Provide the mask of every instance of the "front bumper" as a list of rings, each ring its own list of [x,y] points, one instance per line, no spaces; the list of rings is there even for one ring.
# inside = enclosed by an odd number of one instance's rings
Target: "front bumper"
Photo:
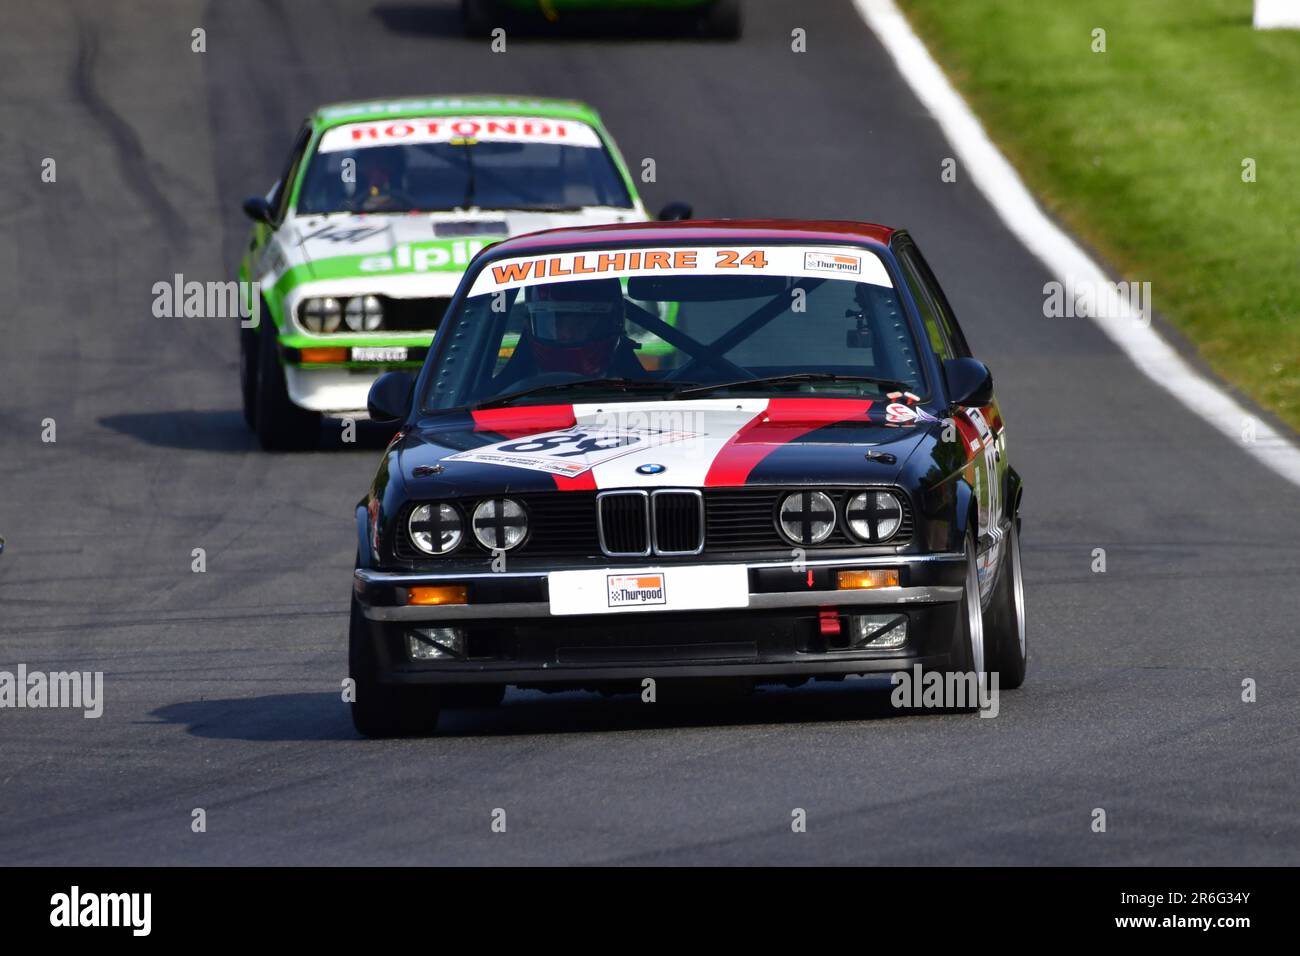
[[[358,419],[368,419],[367,402],[369,391],[375,380],[388,369],[379,367],[355,368],[332,366],[308,367],[285,365],[285,376],[288,395],[292,402],[302,408],[328,415]]]
[[[758,562],[743,565],[749,582],[748,606],[721,609],[667,610],[581,614],[554,614],[546,572],[460,573],[389,572],[357,569],[353,587],[383,683],[496,683],[524,685],[574,684],[667,677],[736,676],[761,680],[892,672],[913,666],[943,666],[953,648],[966,566],[962,554],[808,561],[797,574],[788,562]],[[885,649],[852,645],[852,616],[864,614],[895,614],[906,619],[908,638],[902,647]],[[408,636],[416,628],[457,627],[465,637],[462,657],[415,661],[408,652]],[[835,584],[839,570],[897,568],[901,586],[867,590],[838,590]],[[466,588],[467,603],[428,607],[406,605],[408,588],[458,584]]]

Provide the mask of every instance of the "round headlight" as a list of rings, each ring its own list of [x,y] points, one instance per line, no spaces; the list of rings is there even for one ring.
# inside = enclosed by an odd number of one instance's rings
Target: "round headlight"
[[[463,523],[459,512],[449,504],[442,503],[431,505],[421,505],[412,510],[408,523],[410,538],[417,548],[428,554],[445,554],[454,550],[461,542],[463,535]]]
[[[348,327],[355,332],[374,331],[382,325],[383,312],[382,305],[377,297],[371,295],[352,297],[347,303],[344,315],[344,319]]]
[[[846,517],[849,528],[855,537],[866,542],[882,542],[894,535],[902,524],[903,511],[901,502],[893,493],[885,491],[866,491],[853,496],[846,505]]]
[[[820,543],[830,535],[835,526],[835,506],[829,496],[819,491],[802,491],[786,495],[779,508],[779,520],[782,531],[794,543],[804,545]]]
[[[338,299],[333,297],[305,298],[299,310],[299,315],[304,327],[313,332],[332,333],[338,329],[341,322],[342,310]]]
[[[473,532],[479,543],[489,550],[509,550],[522,542],[527,532],[527,516],[521,504],[509,498],[495,498],[481,501],[473,511],[472,526]]]

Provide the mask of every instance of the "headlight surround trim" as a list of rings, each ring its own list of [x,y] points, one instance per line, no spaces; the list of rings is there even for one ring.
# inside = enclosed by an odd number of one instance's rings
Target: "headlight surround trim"
[[[314,296],[305,298],[298,305],[298,314],[299,322],[307,331],[320,334],[328,334],[337,331],[343,320],[343,301],[334,296]]]
[[[488,551],[508,551],[518,547],[527,539],[529,519],[527,510],[523,504],[514,498],[499,496],[484,499],[478,502],[471,515],[471,530],[477,542]],[[500,510],[501,525],[497,525],[498,517],[496,508]],[[491,514],[487,513],[489,508],[493,509]]]
[[[896,492],[879,488],[869,488],[852,494],[844,502],[845,524],[850,535],[859,542],[867,544],[882,544],[893,538],[903,526],[905,511],[903,501]]]
[[[789,492],[779,500],[776,517],[778,528],[783,536],[796,546],[803,547],[822,543],[834,532],[837,522],[836,506],[833,499],[823,491],[812,489]]]
[[[360,333],[380,330],[383,325],[384,312],[383,305],[379,298],[372,294],[354,296],[345,300],[343,311],[343,321],[351,331]]]
[[[452,502],[423,502],[412,508],[406,522],[408,537],[414,547],[424,555],[435,557],[445,556],[457,550],[464,541],[465,521],[460,511]],[[438,533],[437,548],[433,549],[435,529]],[[417,530],[416,524],[424,526]],[[438,519],[435,523],[435,508]]]

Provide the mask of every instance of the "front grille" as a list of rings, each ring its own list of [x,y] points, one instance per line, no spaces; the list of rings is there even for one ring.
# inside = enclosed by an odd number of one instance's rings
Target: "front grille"
[[[601,547],[604,553],[613,556],[641,556],[650,554],[650,527],[648,519],[649,497],[644,491],[602,493],[597,499],[597,516]]]
[[[440,326],[450,300],[444,297],[411,299],[380,296],[383,307],[383,331],[434,331]]]
[[[529,516],[529,532],[526,541],[509,554],[565,557],[594,556],[600,554],[595,521],[595,494],[588,492],[567,493],[530,493],[509,495],[522,503]],[[418,502],[407,505],[399,514],[393,552],[400,560],[437,562],[444,559],[430,557],[417,549],[409,539],[408,522],[411,510],[418,506]],[[465,542],[456,552],[456,556],[487,555],[468,533]],[[467,521],[479,499],[461,501],[461,513]]]
[[[793,546],[778,532],[774,516],[780,499],[792,489],[704,489],[702,493],[667,488],[654,493],[653,532],[659,554],[680,554],[709,553],[778,551],[788,553]],[[535,492],[510,495],[524,505],[529,517],[529,536],[511,555],[542,558],[596,557],[602,554],[597,509],[599,500],[607,553],[646,556],[652,553],[647,527],[651,496],[646,490],[622,492]],[[859,548],[863,546],[848,535],[842,520],[845,501],[863,488],[822,488],[836,504],[839,521],[827,540],[808,549]],[[409,540],[407,526],[410,510],[419,504],[411,503],[399,514],[393,548],[397,559],[435,564],[442,560],[422,554]],[[906,495],[901,495],[904,507],[901,529],[883,546],[892,548],[909,544],[914,530],[912,507]],[[488,554],[468,535],[456,554],[463,557]],[[478,499],[466,499],[459,504],[466,521]],[[699,526],[702,497],[704,526]]]
[[[652,493],[651,499],[654,533],[654,550],[656,554],[667,555],[696,554],[703,549],[703,505],[701,493],[693,491],[657,491]]]
[[[742,551],[787,550],[793,547],[777,530],[776,511],[781,500],[792,489],[720,489],[705,493],[707,533],[704,550],[713,552]],[[833,500],[837,514],[836,527],[824,542],[806,548],[861,547],[861,543],[849,535],[844,520],[845,501],[864,488],[847,489],[817,488]],[[913,528],[912,511],[906,495],[899,495],[904,506],[900,529],[883,545],[893,547],[908,544]]]

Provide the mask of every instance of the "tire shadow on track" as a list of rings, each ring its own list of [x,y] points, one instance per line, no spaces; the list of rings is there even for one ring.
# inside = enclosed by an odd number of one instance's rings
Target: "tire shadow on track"
[[[240,412],[236,410],[182,410],[162,412],[127,413],[103,417],[97,420],[101,426],[153,446],[176,449],[236,453],[255,452],[259,450],[257,439],[246,425]],[[356,422],[354,441],[345,441],[342,419],[326,419],[322,422],[316,451],[382,451],[392,437],[394,428],[363,420]]]
[[[511,690],[502,704],[493,708],[464,708],[444,711],[435,737],[459,738],[561,734],[759,725],[875,721],[906,717],[976,717],[972,714],[894,707],[889,682],[875,679],[799,688],[762,688],[743,696],[724,691],[715,699],[703,699],[694,693],[680,700],[661,700],[651,706],[634,693],[607,698],[595,693],[573,692],[558,694]],[[188,701],[164,706],[150,713],[161,721],[184,726],[188,734],[204,738],[267,742],[343,740],[362,740],[352,727],[348,711],[335,692]]]

